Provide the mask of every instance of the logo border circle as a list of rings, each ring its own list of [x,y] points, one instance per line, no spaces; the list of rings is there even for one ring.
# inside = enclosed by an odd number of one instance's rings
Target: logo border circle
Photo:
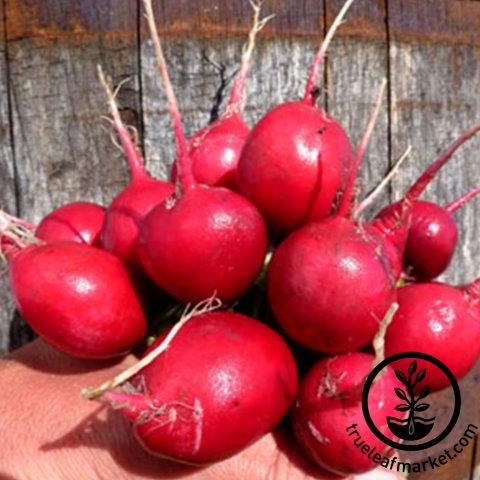
[[[371,371],[366,380],[363,388],[362,397],[362,407],[363,415],[369,428],[377,438],[389,446],[396,449],[406,451],[416,451],[429,448],[441,442],[453,429],[459,418],[461,405],[461,395],[459,386],[455,377],[448,367],[442,362],[436,358],[428,354],[420,352],[402,352],[390,356],[386,358],[381,362]],[[411,357],[422,359],[432,363],[442,370],[450,382],[454,393],[455,404],[452,416],[447,426],[440,435],[433,439],[418,445],[399,443],[391,440],[378,429],[371,417],[368,406],[368,398],[373,382],[380,372],[387,366],[395,361]]]

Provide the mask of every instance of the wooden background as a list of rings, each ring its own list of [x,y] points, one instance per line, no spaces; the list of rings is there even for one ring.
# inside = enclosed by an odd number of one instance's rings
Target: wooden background
[[[138,129],[150,172],[164,178],[172,158],[173,144],[165,100],[159,86],[151,47],[138,0],[3,0],[0,4],[0,18],[4,19],[0,33],[0,205],[5,209],[34,222],[61,203],[84,199],[106,204],[127,182],[127,168],[99,117],[108,111],[96,75],[96,64],[100,62],[116,83],[126,77],[130,79],[119,97],[125,119]],[[442,0],[357,0],[331,47],[324,80],[323,101],[326,109],[341,121],[355,143],[363,131],[382,77],[388,78],[388,97],[362,172],[364,193],[375,185],[410,143],[414,152],[382,200],[396,199],[419,173],[451,140],[480,119],[480,1]],[[160,0],[155,3],[170,70],[188,132],[192,132],[204,125],[225,95],[224,84],[234,72],[251,17],[248,0]],[[246,117],[252,123],[269,108],[283,100],[296,98],[301,94],[312,55],[342,2],[337,0],[265,0],[264,12],[277,14],[259,39],[248,89]],[[466,145],[426,193],[425,198],[445,203],[480,184],[479,138]],[[480,274],[480,240],[480,199],[457,214],[461,232],[460,247],[445,279],[456,283],[468,282]],[[28,331],[14,313],[5,280],[0,279],[0,352],[5,352],[30,339]],[[457,434],[469,423],[480,425],[478,393],[480,366],[461,383],[465,404]],[[434,473],[431,478],[473,479],[474,453],[471,449],[450,465]],[[441,393],[436,404],[442,409]]]

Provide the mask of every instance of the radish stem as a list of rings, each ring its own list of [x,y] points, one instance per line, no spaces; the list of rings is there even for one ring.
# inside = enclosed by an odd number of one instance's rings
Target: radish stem
[[[480,124],[477,124],[450,144],[447,148],[425,171],[410,188],[407,193],[407,195],[414,199],[418,198],[438,171],[452,156],[460,146],[470,139],[480,131]]]
[[[253,24],[249,34],[247,43],[244,45],[242,53],[240,69],[236,77],[228,103],[227,114],[234,113],[239,113],[243,110],[245,93],[245,82],[249,71],[252,54],[254,50],[256,37],[258,33],[262,30],[269,20],[275,16],[271,15],[261,20],[259,19],[262,2],[256,2],[253,0],[249,0],[253,10]]]
[[[478,187],[468,192],[459,198],[457,199],[445,206],[445,208],[448,212],[453,213],[463,206],[471,199],[480,193],[480,187]]]
[[[384,178],[375,188],[359,205],[354,213],[354,217],[358,217],[360,213],[372,204],[378,197],[384,189],[397,173],[400,168],[411,152],[412,148],[410,144],[402,155],[401,155],[392,168]]]
[[[114,92],[112,90],[103,72],[101,65],[97,65],[98,76],[101,84],[106,94],[113,121],[113,125],[119,137],[125,154],[130,166],[132,178],[134,180],[145,176],[144,164],[143,159],[127,128],[125,126],[122,121],[116,101],[116,96],[122,84],[119,85]]]
[[[189,159],[187,143],[180,113],[169,75],[155,21],[151,0],[144,0],[144,6],[151,37],[154,47],[158,69],[166,95],[170,114],[174,130],[178,158],[179,176],[181,184],[185,191],[197,185],[193,176]]]
[[[315,98],[314,93],[316,89],[320,73],[320,67],[322,66],[325,56],[327,50],[337,30],[342,23],[344,17],[354,0],[347,0],[337,15],[327,33],[313,61],[308,77],[303,100],[306,103],[313,105]]]
[[[35,227],[27,222],[23,220],[6,213],[6,212],[0,210],[0,250],[3,252],[4,247],[1,241],[2,237],[9,239],[16,248],[21,249],[33,244],[41,245],[44,242],[34,236]]]
[[[364,134],[362,138],[354,158],[349,179],[346,187],[341,199],[337,212],[337,216],[347,216],[351,214],[355,183],[361,163],[368,145],[372,136],[374,127],[378,119],[382,104],[384,93],[388,81],[384,78],[381,85],[376,101]]]
[[[373,340],[373,345],[375,353],[375,359],[374,363],[372,367],[373,368],[380,363],[385,359],[385,338],[387,330],[393,319],[399,307],[399,303],[393,303],[385,315],[379,326],[379,328]]]

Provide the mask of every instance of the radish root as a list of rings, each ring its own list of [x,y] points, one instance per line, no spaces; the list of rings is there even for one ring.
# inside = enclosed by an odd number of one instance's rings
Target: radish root
[[[480,124],[477,124],[469,130],[464,133],[450,144],[430,166],[422,174],[409,189],[406,196],[416,199],[423,193],[430,181],[434,178],[436,174],[462,145],[477,134],[480,130]]]
[[[457,199],[445,206],[445,208],[449,213],[453,213],[462,207],[471,199],[480,193],[480,187],[478,187],[468,192],[459,198]]]
[[[337,216],[346,216],[351,213],[352,205],[352,199],[355,188],[355,183],[361,163],[367,147],[371,139],[375,125],[378,119],[380,113],[387,82],[386,77],[382,81],[375,105],[368,122],[367,127],[356,152],[349,180],[342,197],[337,212]]]
[[[392,168],[384,178],[375,188],[358,206],[354,214],[354,218],[358,218],[361,212],[367,208],[377,199],[384,189],[388,184],[395,176],[404,162],[408,157],[412,150],[412,146],[409,144],[407,148],[404,152],[398,159],[395,164]]]
[[[263,1],[258,1],[250,0],[250,3],[253,10],[253,24],[249,34],[247,43],[243,47],[240,68],[235,80],[229,100],[226,115],[234,113],[239,113],[244,109],[245,93],[245,82],[249,71],[252,54],[255,46],[256,36],[275,15],[270,15],[260,20],[260,12]]]
[[[144,6],[149,29],[155,52],[158,70],[160,75],[165,93],[167,98],[168,106],[174,130],[178,159],[179,178],[184,190],[192,188],[196,183],[191,170],[191,166],[189,163],[187,143],[180,113],[169,75],[158,32],[155,21],[151,0],[144,0]]]
[[[379,328],[373,340],[373,345],[375,353],[375,359],[372,368],[373,368],[383,361],[385,358],[385,338],[387,330],[393,319],[399,307],[399,303],[393,303],[390,307],[382,321],[380,323]]]
[[[106,78],[100,65],[97,65],[98,76],[101,84],[106,94],[113,121],[112,119],[108,119],[112,124],[117,132],[121,142],[123,151],[126,156],[131,168],[132,178],[134,179],[145,175],[143,159],[137,147],[136,138],[133,140],[128,127],[124,125],[121,118],[116,100],[118,93],[122,87],[129,79],[123,79],[113,91]],[[119,147],[118,143],[111,138],[114,144]]]
[[[36,238],[34,234],[35,227],[28,222],[8,214],[4,211],[0,211],[0,251],[3,260],[8,253],[4,251],[7,248],[3,247],[1,241],[3,237],[7,238],[11,243],[11,246],[20,249],[22,249],[30,245],[39,245],[43,243],[40,239]]]
[[[167,350],[175,337],[185,324],[194,317],[216,310],[222,306],[222,302],[215,295],[199,303],[192,308],[190,304],[188,304],[180,320],[175,324],[162,342],[153,350],[139,361],[112,379],[95,388],[85,388],[81,390],[81,394],[85,399],[94,400],[101,396],[106,392],[119,386],[135,375],[151,363],[161,354]]]
[[[315,57],[308,77],[303,102],[313,104],[315,100],[315,96],[314,93],[316,89],[320,72],[320,67],[322,66],[325,56],[327,50],[337,30],[343,22],[343,19],[354,0],[347,0],[337,15],[329,29],[322,43],[320,48]]]

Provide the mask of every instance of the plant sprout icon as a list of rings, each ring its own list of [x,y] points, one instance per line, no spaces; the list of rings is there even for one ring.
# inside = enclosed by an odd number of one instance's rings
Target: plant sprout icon
[[[408,368],[408,378],[401,370],[395,370],[395,374],[398,379],[406,388],[395,388],[395,393],[403,402],[398,404],[394,409],[400,412],[408,412],[408,418],[387,417],[387,422],[390,430],[399,438],[406,440],[417,440],[422,438],[430,433],[434,425],[435,417],[429,418],[423,418],[416,413],[427,411],[431,404],[420,401],[426,398],[430,392],[430,385],[424,385],[417,396],[414,389],[426,378],[426,369],[422,369],[417,373],[417,363],[414,359],[410,364]]]

